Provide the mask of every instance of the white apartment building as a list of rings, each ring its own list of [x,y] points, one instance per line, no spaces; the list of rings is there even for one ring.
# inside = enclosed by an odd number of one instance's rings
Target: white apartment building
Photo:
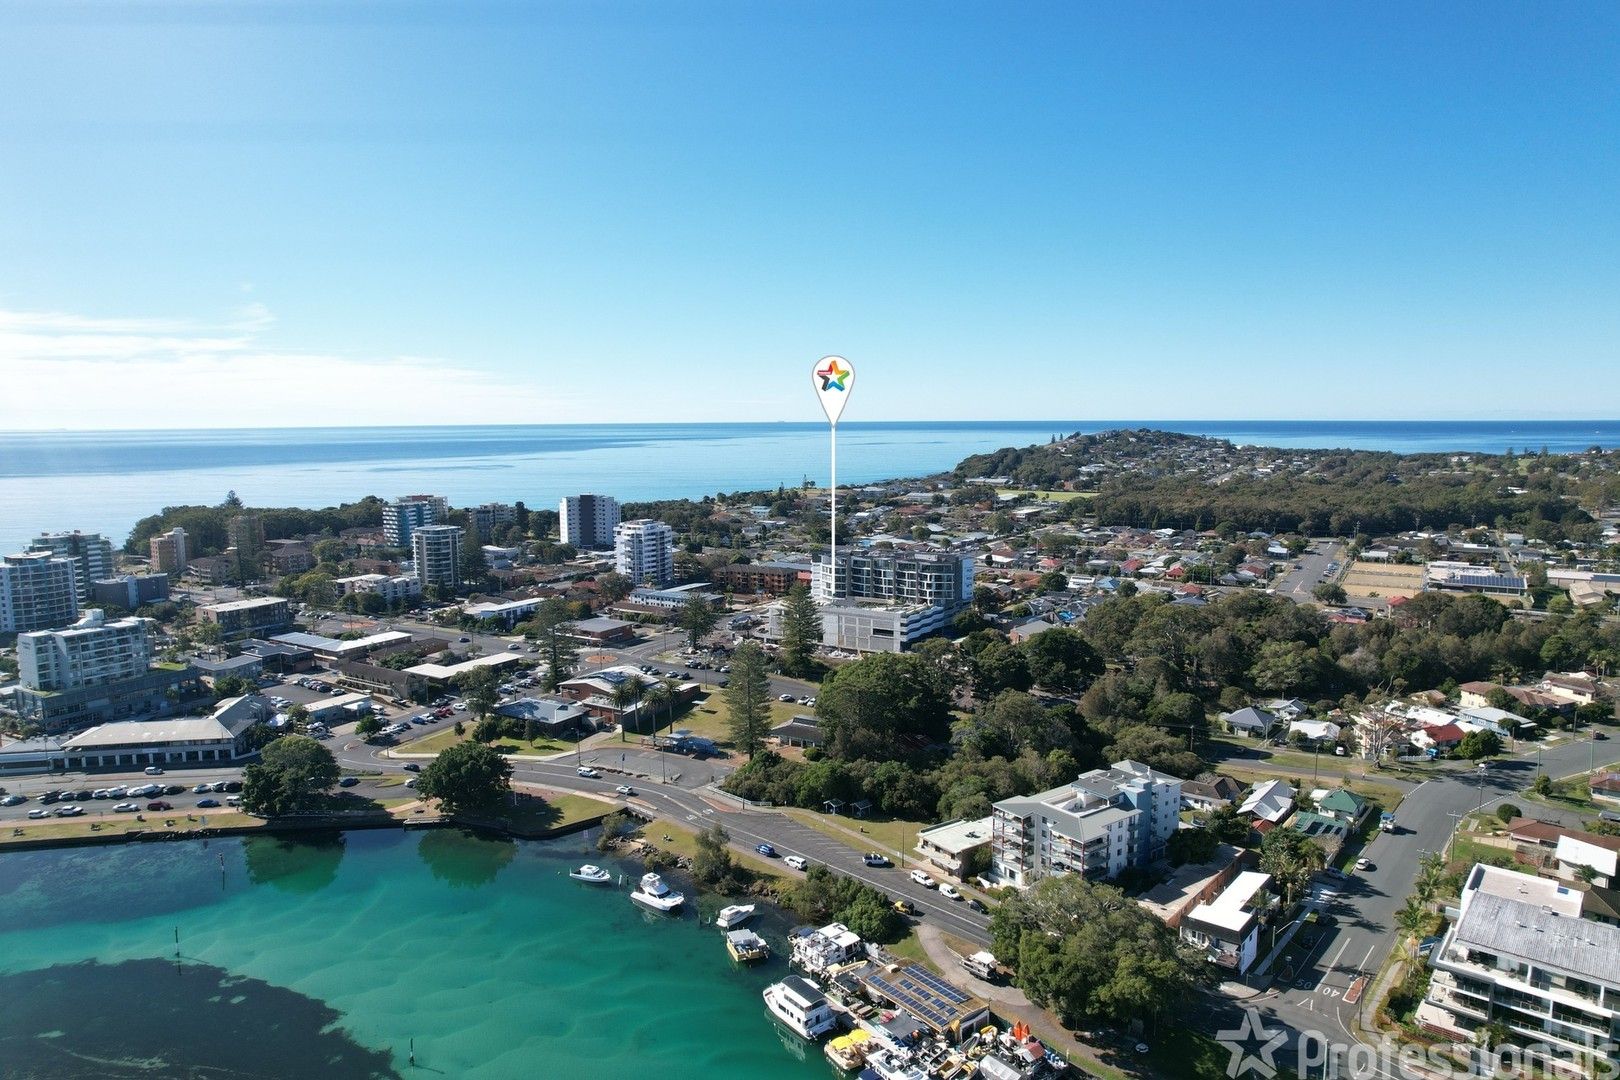
[[[838,554],[836,575],[832,561],[819,557],[812,565],[811,593],[822,606],[823,644],[830,648],[869,652],[899,652],[924,637],[946,630],[952,618],[971,601],[975,567],[971,556],[932,551],[910,552],[855,551]],[[779,626],[783,608],[776,604],[768,613],[767,635]]]
[[[382,574],[364,574],[334,579],[334,584],[340,587],[344,595],[371,593],[378,595],[387,603],[409,602],[421,596],[422,587],[420,579],[414,575],[391,576]]]
[[[990,878],[1025,889],[1046,875],[1074,872],[1101,879],[1112,878],[1128,866],[1145,865],[1159,858],[1178,827],[1182,780],[1127,759],[1108,768],[1088,771],[1069,784],[1034,795],[1003,800],[993,805]]]
[[[0,560],[0,632],[18,633],[58,628],[72,624],[78,617],[80,609],[74,559],[58,557],[46,550],[9,555]]]
[[[620,506],[615,498],[597,494],[583,494],[564,498],[559,503],[559,525],[560,541],[581,550],[604,549],[615,545],[615,532],[621,521]]]
[[[1505,1026],[1509,1042],[1525,1048],[1526,1060],[1548,1071],[1575,1076],[1597,1075],[1587,1068],[1596,1056],[1615,1060],[1613,1047],[1620,1037],[1620,928],[1583,917],[1586,892],[1555,881],[1478,863],[1470,872],[1462,892],[1457,920],[1430,958],[1433,971],[1428,994],[1414,1016],[1418,1025],[1460,1041],[1473,1041],[1481,1027],[1497,1022]]]
[[[649,584],[660,588],[670,585],[674,579],[674,530],[666,524],[648,518],[619,523],[614,532],[615,569],[636,584]]]
[[[448,502],[443,496],[413,495],[401,497],[383,506],[383,525],[385,542],[389,547],[410,548],[412,536],[417,529],[437,524],[445,519],[448,514]]]
[[[152,656],[150,619],[131,617],[108,622],[102,609],[89,609],[77,623],[65,630],[28,632],[17,636],[17,654],[22,684],[35,691],[56,692],[112,683],[145,675]]]
[[[75,530],[71,532],[49,533],[42,534],[30,543],[28,550],[34,552],[48,552],[59,557],[72,559],[75,564],[77,598],[81,604],[89,602],[92,582],[110,577],[114,574],[116,566],[111,542],[97,533],[83,533]]]
[[[428,525],[415,529],[410,536],[416,574],[423,588],[434,587],[454,590],[460,583],[460,564],[464,530],[454,525]]]
[[[153,571],[177,576],[185,570],[191,554],[188,536],[183,528],[177,526],[166,533],[151,537],[149,541],[150,565]]]

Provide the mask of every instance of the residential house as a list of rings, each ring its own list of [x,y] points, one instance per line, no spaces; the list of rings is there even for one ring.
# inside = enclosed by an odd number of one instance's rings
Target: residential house
[[[1256,785],[1239,806],[1239,814],[1253,819],[1257,828],[1264,829],[1277,825],[1288,817],[1295,808],[1296,788],[1281,779],[1272,779]]]
[[[1266,890],[1271,881],[1271,874],[1245,870],[1213,900],[1196,906],[1179,925],[1181,939],[1204,951],[1210,962],[1241,975],[1246,974],[1257,958],[1261,915],[1269,905],[1270,898]]]
[[[1205,774],[1194,780],[1184,781],[1182,787],[1183,805],[1190,810],[1211,811],[1235,803],[1242,795],[1244,785],[1231,777],[1219,774]]]
[[[1277,717],[1267,710],[1251,706],[1223,715],[1221,718],[1230,732],[1246,737],[1265,738],[1269,736],[1277,723]]]
[[[993,816],[986,817],[970,820],[960,819],[932,826],[919,832],[915,849],[921,858],[946,874],[963,880],[966,876],[965,868],[972,865],[978,853],[984,853],[980,865],[987,865],[993,832]]]

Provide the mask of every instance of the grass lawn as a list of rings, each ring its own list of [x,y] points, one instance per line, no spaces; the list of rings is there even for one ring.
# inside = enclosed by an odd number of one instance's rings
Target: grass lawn
[[[1479,862],[1511,869],[1533,876],[1537,875],[1534,868],[1518,863],[1508,849],[1483,844],[1458,834],[1453,840],[1447,865],[1448,872],[1464,871]]]
[[[1229,1050],[1209,1035],[1195,1030],[1187,1024],[1167,1021],[1160,1024],[1157,1032],[1152,1032],[1143,1039],[1151,1046],[1146,1058],[1157,1070],[1168,1076],[1193,1077],[1202,1080],[1215,1080],[1226,1077],[1230,1058]]]
[[[902,960],[921,964],[937,971],[937,966],[933,964],[921,942],[914,927],[904,939],[891,945],[885,946],[888,952]]]
[[[454,745],[468,740],[474,724],[466,723],[466,733],[458,736],[452,723],[422,739],[407,743],[397,748],[403,754],[436,754]],[[547,756],[574,749],[572,743],[544,738],[537,739],[534,744],[518,739],[503,738],[489,744],[498,749],[504,749],[516,756]]]
[[[1365,797],[1377,803],[1380,810],[1395,811],[1404,797],[1404,792],[1395,786],[1353,775],[1330,774],[1324,771],[1319,777],[1317,786],[1331,788],[1342,786],[1354,794]],[[1252,784],[1280,778],[1277,774],[1245,768],[1241,765],[1218,765],[1219,771],[1245,783]],[[1301,775],[1286,778],[1299,780],[1301,785],[1308,789],[1311,784],[1311,772],[1307,767]],[[1377,820],[1375,810],[1373,820]]]
[[[1595,817],[1605,808],[1592,800],[1589,793],[1589,774],[1581,775],[1552,781],[1552,793],[1546,796],[1539,795],[1528,788],[1521,793],[1523,798],[1529,800]]]
[[[697,854],[696,831],[686,826],[659,818],[643,827],[641,836],[649,845],[665,852],[691,859]],[[746,867],[760,877],[774,879],[777,887],[784,888],[793,883],[782,873],[781,863],[767,859],[749,850],[741,850],[734,845],[731,852],[734,862]]]
[[[729,722],[729,708],[721,692],[712,690],[708,697],[683,714],[678,714],[672,724],[665,727],[662,731],[685,728],[695,735],[711,739],[719,745],[732,746]],[[795,715],[814,712],[810,707],[772,700],[770,706],[769,725],[773,727],[789,720]]]
[[[882,849],[889,855],[917,861],[914,851],[918,830],[926,827],[927,823],[897,819],[876,820],[855,818],[844,815],[827,814],[798,808],[785,810],[794,819],[858,851]]]
[[[517,804],[503,807],[499,813],[490,816],[519,832],[536,833],[554,830],[602,818],[616,809],[613,803],[580,795],[546,792],[538,795],[520,791]]]
[[[997,496],[1009,496],[1032,495],[1039,501],[1065,502],[1077,499],[1092,499],[1098,496],[1098,492],[1082,492],[1058,490],[1040,490],[1034,491],[1021,489],[1003,488],[996,488]]]
[[[69,819],[28,820],[0,830],[0,845],[28,840],[53,839],[98,835],[117,835],[143,831],[180,833],[194,832],[203,828],[202,819],[207,818],[207,828],[259,828],[267,824],[264,820],[236,811],[212,812],[188,816],[183,811],[167,814],[146,812],[144,821],[136,821],[133,815],[123,815],[105,820]]]

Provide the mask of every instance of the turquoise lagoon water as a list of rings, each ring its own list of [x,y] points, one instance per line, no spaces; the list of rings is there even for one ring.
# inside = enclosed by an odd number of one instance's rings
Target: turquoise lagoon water
[[[592,888],[566,878],[568,868],[597,857],[583,838],[537,843],[498,841],[447,831],[361,832],[296,843],[269,837],[0,855],[0,1077],[489,1077],[826,1078],[832,1073],[820,1055],[784,1034],[765,1012],[759,991],[786,970],[781,954],[785,923],[760,927],[779,949],[769,964],[747,970],[731,963],[711,918],[723,900],[705,896],[681,918],[653,917],[630,904],[626,889]]]

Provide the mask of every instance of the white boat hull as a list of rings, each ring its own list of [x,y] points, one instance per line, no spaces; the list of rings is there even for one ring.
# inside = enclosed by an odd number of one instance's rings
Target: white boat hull
[[[684,902],[684,896],[680,894],[672,894],[661,897],[655,897],[638,891],[631,894],[631,900],[648,909],[659,913],[668,914],[679,908]]]

